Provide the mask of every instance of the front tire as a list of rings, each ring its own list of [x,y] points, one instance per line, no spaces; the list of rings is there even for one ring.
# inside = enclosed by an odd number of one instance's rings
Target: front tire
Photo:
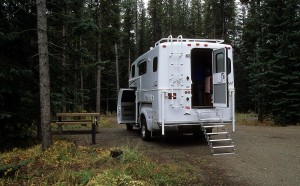
[[[150,139],[151,135],[149,129],[148,131],[146,120],[144,116],[142,116],[141,119],[141,136],[142,140],[147,141]]]

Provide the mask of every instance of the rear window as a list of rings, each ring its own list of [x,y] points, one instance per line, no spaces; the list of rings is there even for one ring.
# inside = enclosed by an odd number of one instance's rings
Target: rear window
[[[216,73],[225,72],[224,56],[224,54],[222,53],[218,53],[216,56]]]

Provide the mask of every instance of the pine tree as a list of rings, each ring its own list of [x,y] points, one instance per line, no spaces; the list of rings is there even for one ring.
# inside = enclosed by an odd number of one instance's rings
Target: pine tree
[[[49,148],[52,143],[51,127],[50,94],[50,80],[49,67],[48,48],[47,29],[46,4],[46,0],[36,0],[37,12],[37,19],[38,41],[39,56],[40,84],[40,100],[41,118],[42,140],[42,149],[45,150]]]
[[[203,16],[202,18],[203,13],[201,1],[196,0],[192,0],[191,3],[190,11],[191,13],[190,17],[189,26],[191,33],[191,37],[196,38],[202,38],[204,33],[203,26]]]
[[[294,40],[298,38],[292,36],[299,31],[299,25],[297,28],[294,23],[297,25],[297,10],[296,1],[283,1],[265,0],[262,5],[263,18],[262,21],[263,25],[262,30],[262,42],[259,51],[261,51],[261,56],[264,56],[262,62],[264,69],[262,76],[265,90],[264,95],[269,99],[266,99],[267,105],[267,110],[271,115],[275,123],[279,124],[294,123],[299,122],[299,93],[295,90],[299,90],[299,76],[294,72],[299,66],[295,60],[297,57],[294,52],[289,52],[288,47],[292,51],[300,48]],[[299,23],[299,17],[298,19],[298,25]]]
[[[156,0],[150,0],[149,3],[148,9],[151,25],[151,42],[154,43],[160,39],[162,38],[162,19],[160,19],[164,16],[162,14],[163,12],[162,1]]]
[[[215,1],[205,0],[204,3],[204,35],[208,38],[214,38],[223,39],[228,42],[233,37],[231,37],[233,33],[234,29],[235,8],[235,4],[234,0],[229,0],[227,1],[223,0],[219,0]]]

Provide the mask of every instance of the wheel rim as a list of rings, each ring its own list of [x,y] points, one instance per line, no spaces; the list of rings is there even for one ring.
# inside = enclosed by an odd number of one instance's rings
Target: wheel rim
[[[146,132],[145,125],[143,121],[142,124],[142,129],[141,127],[142,133],[142,137],[145,138]]]

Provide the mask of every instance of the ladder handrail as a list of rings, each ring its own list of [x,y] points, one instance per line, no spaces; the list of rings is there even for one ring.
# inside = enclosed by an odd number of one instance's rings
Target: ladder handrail
[[[172,53],[172,48],[173,40],[172,35],[169,35],[167,39],[167,42],[171,42],[170,53],[170,57]],[[155,46],[156,46],[156,45],[155,44]]]
[[[156,42],[154,47],[155,47],[160,44],[162,43],[177,42],[203,42],[216,43],[220,44],[224,43],[224,40],[220,39],[195,39],[183,38],[180,34],[177,38],[173,38],[171,34],[170,36],[167,37],[169,38],[163,38]]]
[[[182,35],[180,35],[177,37],[177,41],[180,42],[180,49],[178,53],[180,53],[180,57],[181,57],[183,53],[182,54],[183,48],[182,50],[183,43],[183,39]]]

